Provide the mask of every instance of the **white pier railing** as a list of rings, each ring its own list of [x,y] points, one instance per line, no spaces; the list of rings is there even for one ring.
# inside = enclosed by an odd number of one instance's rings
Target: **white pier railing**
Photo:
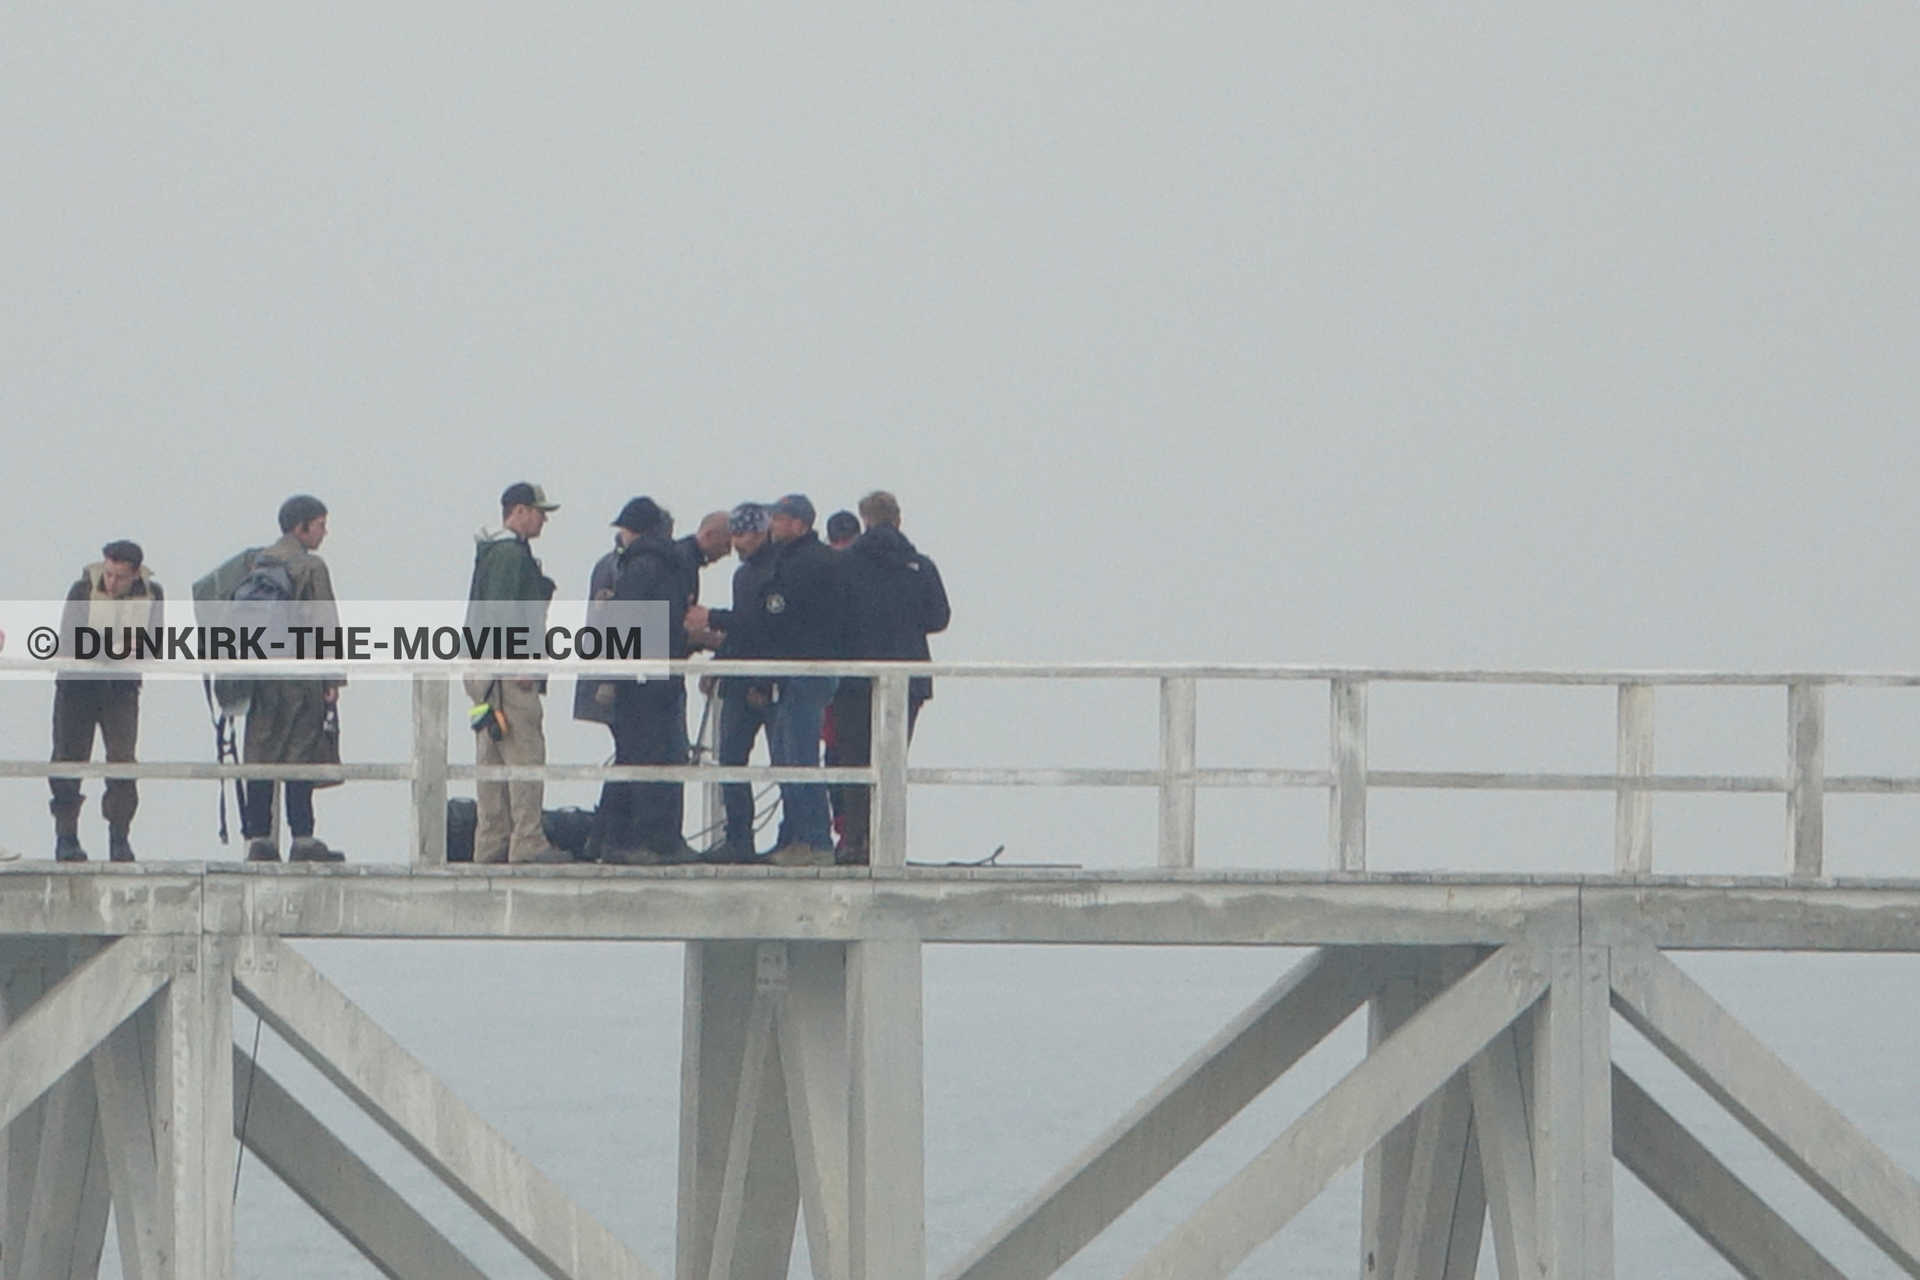
[[[673,672],[846,674],[876,679],[874,763],[847,769],[454,765],[448,668],[406,669],[414,710],[410,760],[336,766],[3,764],[0,776],[327,777],[411,785],[414,866],[333,868],[210,864],[0,867],[0,1274],[94,1278],[112,1211],[128,1273],[152,1280],[233,1280],[237,1153],[251,1151],[385,1275],[422,1280],[486,1273],[233,1039],[237,1000],[541,1272],[558,1280],[753,1280],[788,1275],[800,1220],[819,1280],[927,1280],[923,951],[931,944],[1313,947],[1258,998],[941,1270],[942,1280],[1046,1277],[1132,1213],[1145,1196],[1363,1008],[1366,1053],[1123,1272],[1131,1280],[1225,1280],[1356,1163],[1362,1170],[1355,1275],[1436,1280],[1477,1274],[1484,1237],[1503,1277],[1614,1280],[1616,1161],[1744,1276],[1837,1278],[1832,1234],[1805,1234],[1632,1074],[1617,1047],[1622,1023],[1715,1101],[1899,1272],[1920,1277],[1920,1179],[1716,1000],[1667,950],[1919,953],[1920,884],[1824,878],[1825,795],[1920,793],[1920,777],[1826,776],[1827,690],[1920,685],[1920,676],[1391,670],[1268,666],[689,663]],[[320,940],[684,942],[675,1228],[670,1240],[622,1241],[324,976],[299,943]],[[482,876],[442,872],[449,784],[531,774],[552,779],[845,780],[875,787],[874,871],[525,867]],[[908,680],[927,673],[946,681],[1149,681],[1159,700],[1155,768],[909,768]],[[1613,794],[1618,877],[1368,876],[1368,798],[1379,788]],[[1612,772],[1534,773],[1372,769],[1368,702],[1375,685],[1611,688],[1617,752]],[[910,793],[923,786],[1148,788],[1159,795],[1157,867],[1140,870],[905,868]],[[1786,799],[1786,875],[1777,881],[1653,877],[1652,796],[1679,792],[1779,794]],[[1203,788],[1308,788],[1328,793],[1331,875],[1195,871],[1196,800]],[[1782,693],[1779,774],[1659,774],[1654,713],[1662,688],[1738,686]],[[1202,686],[1265,681],[1324,686],[1329,714],[1325,768],[1200,768]]]
[[[1197,796],[1202,788],[1320,788],[1329,794],[1328,867],[1336,873],[1367,872],[1368,794],[1379,789],[1588,793],[1611,792],[1616,798],[1614,874],[1629,877],[1654,873],[1653,795],[1663,793],[1780,794],[1786,799],[1785,872],[1794,879],[1824,876],[1825,797],[1830,794],[1920,794],[1920,776],[1825,774],[1826,691],[1835,687],[1920,687],[1920,674],[1346,668],[1275,664],[718,662],[698,660],[609,665],[571,664],[564,674],[600,677],[667,674],[732,676],[829,675],[874,679],[872,764],[864,767],[806,768],[565,764],[482,768],[449,761],[449,682],[470,673],[529,675],[526,663],[390,664],[381,673],[413,682],[412,758],[404,763],[260,766],[196,762],[90,763],[0,762],[0,777],[133,777],[155,779],[293,778],[346,781],[406,781],[412,786],[412,858],[422,866],[445,862],[445,807],[449,782],[486,780],[857,783],[874,787],[872,857],[877,867],[904,865],[907,857],[909,791],[924,786],[1149,788],[1158,791],[1158,867],[1175,872],[1196,866]],[[1081,768],[909,767],[907,744],[907,684],[916,675],[948,680],[1151,680],[1159,693],[1158,766],[1144,769]],[[1515,772],[1373,769],[1368,762],[1368,693],[1375,685],[1611,687],[1617,698],[1617,760],[1614,772]],[[1202,768],[1197,761],[1199,689],[1203,683],[1278,682],[1320,683],[1328,688],[1329,749],[1325,768]],[[1660,688],[1769,688],[1784,695],[1779,774],[1663,774],[1655,771],[1655,704]],[[166,663],[167,676],[313,674],[310,664]],[[99,671],[96,664],[0,659],[0,678],[45,677],[66,667]]]

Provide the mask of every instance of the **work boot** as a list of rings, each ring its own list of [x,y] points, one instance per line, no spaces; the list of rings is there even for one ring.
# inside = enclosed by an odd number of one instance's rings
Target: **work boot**
[[[110,824],[109,832],[110,836],[109,855],[111,862],[135,862],[135,855],[130,843],[130,824]]]
[[[794,841],[776,848],[767,858],[772,865],[782,867],[825,867],[835,865],[835,855],[831,849],[817,847],[801,841]]]
[[[747,864],[761,861],[751,838],[741,839],[728,838],[716,843],[700,855],[700,861],[712,864]]]
[[[288,862],[319,862],[336,863],[344,861],[344,854],[330,848],[323,842],[312,836],[294,837],[289,847]]]
[[[53,816],[56,833],[55,859],[61,862],[85,862],[89,857],[79,842],[78,831],[79,811],[75,810],[53,810]]]
[[[604,864],[627,866],[651,866],[660,865],[661,859],[653,850],[640,847],[616,847],[610,846],[603,849],[601,859]]]
[[[550,844],[546,844],[526,855],[508,858],[512,865],[552,865],[571,864],[577,860],[566,851]]]
[[[271,839],[262,837],[249,838],[246,862],[277,862],[281,860],[277,846]]]
[[[682,837],[675,837],[665,845],[654,850],[660,862],[665,865],[673,865],[699,862],[702,858],[701,853]]]

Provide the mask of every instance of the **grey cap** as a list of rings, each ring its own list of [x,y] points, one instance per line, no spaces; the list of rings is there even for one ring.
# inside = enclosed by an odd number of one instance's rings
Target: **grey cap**
[[[815,507],[805,495],[796,493],[784,496],[770,506],[770,514],[776,514],[799,520],[811,526],[816,518]]]

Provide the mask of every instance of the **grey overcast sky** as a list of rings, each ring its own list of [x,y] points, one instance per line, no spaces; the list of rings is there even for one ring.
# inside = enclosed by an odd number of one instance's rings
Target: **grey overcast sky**
[[[884,485],[901,495],[909,531],[942,565],[955,605],[946,658],[1151,658],[1478,666],[1920,669],[1920,6],[1909,4],[0,4],[0,601],[55,596],[108,538],[136,537],[175,594],[234,550],[270,537],[277,504],[291,492],[322,495],[334,512],[326,554],[343,595],[391,600],[463,594],[471,535],[510,480],[539,481],[565,505],[538,546],[564,591],[576,594],[632,494],[651,493],[688,523],[702,511],[798,488],[828,511]],[[1613,798],[1376,794],[1369,813],[1373,866],[1605,871],[1611,865]],[[1605,698],[1527,701],[1374,691],[1375,763],[1423,767],[1612,768],[1613,707]],[[914,856],[1153,861],[1153,798],[914,791]],[[1112,707],[956,690],[951,681],[921,725],[922,762],[1151,763],[1151,686],[1115,694]],[[1055,1099],[1027,1133],[939,1111],[933,1131],[936,1242],[943,1258],[1052,1169],[1052,1157],[994,1164],[991,1178],[948,1156],[1045,1135],[1098,1072],[959,1076],[934,1054],[937,1099],[949,1083]],[[579,1009],[599,991],[561,966],[581,962],[493,956],[434,985],[367,963],[365,996],[421,1039],[468,1007],[428,995],[525,990],[544,1009]],[[1660,797],[1660,868],[1778,873],[1780,797]],[[1326,797],[1203,796],[1201,864],[1325,866]],[[1784,724],[1779,695],[1714,721],[1703,698],[1661,694],[1662,769],[1779,771]],[[1324,689],[1246,712],[1237,692],[1202,694],[1202,761],[1224,763],[1208,734],[1310,768],[1325,759]],[[1830,866],[1913,875],[1911,800],[1835,798]],[[322,793],[319,831],[357,861],[404,860],[405,787],[368,784]],[[213,797],[204,784],[148,785],[136,835],[143,857],[233,857],[212,843]],[[1906,969],[1875,969],[1875,983],[1760,986],[1750,1007],[1854,1013],[1853,1035],[1898,1023]],[[1858,1075],[1853,1110],[1897,1113],[1897,1035],[1843,1054],[1810,1018],[1810,1077]],[[578,1152],[555,1151],[558,1177],[664,1258],[667,1198],[626,1195]],[[393,759],[406,750],[404,690],[352,688],[343,709],[349,756]],[[206,758],[197,689],[148,686],[144,759]],[[1840,694],[1828,765],[1920,772],[1919,696],[1869,724],[1886,751],[1847,760]],[[1032,967],[939,1000],[933,1042],[997,1047],[1000,1023],[940,1022],[1041,987]],[[47,689],[0,686],[0,759],[45,752]],[[42,786],[0,790],[0,845],[44,858],[51,848]],[[654,1059],[574,1078],[655,1084],[678,1077],[655,1029],[633,1033]],[[555,1102],[524,1081],[552,1068],[547,1040],[519,1077],[475,1096]],[[450,1077],[520,1060],[503,1049],[430,1054]],[[555,758],[598,760],[598,728],[560,725]],[[1708,1273],[1659,1240],[1641,1274]],[[634,1105],[580,1108],[599,1141]],[[545,1154],[575,1129],[524,1122]],[[286,1250],[261,1246],[258,1274],[287,1275]]]
[[[329,555],[342,594],[402,598],[463,593],[470,543],[507,481],[534,478],[566,504],[541,546],[552,571],[575,591],[623,498],[649,492],[680,514],[803,488],[827,510],[887,485],[952,582],[957,620],[941,654],[1560,665],[1913,667],[1920,311],[1920,12],[1908,5],[1180,6],[973,3],[965,6],[612,5],[8,6],[0,21],[0,425],[13,514],[0,598],[53,595],[109,536],[137,537],[176,592],[233,548],[266,538],[279,499],[309,489],[335,510]]]

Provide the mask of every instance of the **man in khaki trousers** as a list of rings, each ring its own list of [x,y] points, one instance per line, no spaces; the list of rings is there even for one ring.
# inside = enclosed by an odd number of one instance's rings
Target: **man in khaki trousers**
[[[547,608],[555,587],[531,552],[530,540],[539,536],[556,504],[548,503],[541,487],[518,481],[502,493],[502,531],[479,538],[469,598],[469,627],[527,625],[544,634]],[[571,863],[571,856],[547,842],[543,828],[544,783],[534,780],[477,782],[477,824],[473,857],[476,863]],[[476,763],[480,766],[543,765],[547,759],[544,726],[544,681],[501,677],[468,677],[464,685],[475,704],[487,703],[497,715],[488,715],[476,728]]]

